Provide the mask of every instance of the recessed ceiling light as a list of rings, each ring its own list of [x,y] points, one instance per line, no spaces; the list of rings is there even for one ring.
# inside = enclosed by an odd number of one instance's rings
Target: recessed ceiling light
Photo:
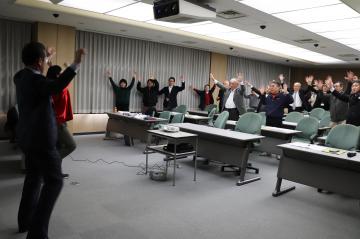
[[[95,0],[65,0],[61,2],[60,1],[59,5],[90,11],[100,13],[105,13],[112,10],[122,7],[123,7],[136,2],[135,0],[120,0],[122,1],[116,0],[107,0],[103,1]]]
[[[139,3],[132,4],[128,6],[117,9],[118,10],[108,12],[107,14],[110,15],[118,17],[125,18],[138,21],[148,21],[154,19],[153,10],[153,6],[149,4],[138,2]]]

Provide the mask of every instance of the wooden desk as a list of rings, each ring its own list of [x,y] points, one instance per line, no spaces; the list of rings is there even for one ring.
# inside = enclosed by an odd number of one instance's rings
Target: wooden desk
[[[110,132],[114,132],[122,134],[131,138],[139,139],[144,142],[146,142],[148,138],[147,130],[152,129],[153,125],[158,123],[167,122],[167,120],[159,118],[152,117],[148,117],[144,119],[135,118],[127,114],[119,113],[111,113],[107,113],[109,117],[106,130],[107,134]],[[124,142],[129,146],[130,146],[128,142]]]
[[[260,179],[260,177],[245,179],[246,168],[248,163],[248,159],[251,143],[263,138],[263,136],[242,133],[228,130],[215,128],[203,125],[199,125],[188,123],[184,123],[180,124],[171,124],[178,127],[183,131],[196,134],[198,135],[198,155],[207,159],[239,167],[241,169],[239,180],[236,181],[238,186],[252,182]]]
[[[341,154],[330,153],[322,151],[330,148],[322,146],[297,142],[288,144],[278,145],[282,150],[282,156],[280,160],[277,176],[277,182],[273,196],[279,196],[290,191],[295,189],[295,187],[281,189],[281,184],[283,179],[313,187],[341,194],[360,199],[360,153],[351,158],[347,156],[347,151]]]

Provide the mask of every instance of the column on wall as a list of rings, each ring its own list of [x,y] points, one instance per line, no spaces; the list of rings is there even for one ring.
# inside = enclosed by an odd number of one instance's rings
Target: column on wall
[[[216,79],[222,82],[223,81],[226,79],[227,71],[227,55],[222,54],[218,53],[211,53],[211,64],[210,69],[211,73],[213,73]],[[218,94],[219,88],[217,87],[214,93],[214,99],[216,104],[218,105],[219,103],[216,99]],[[212,86],[212,82],[210,82],[211,85],[209,86]]]

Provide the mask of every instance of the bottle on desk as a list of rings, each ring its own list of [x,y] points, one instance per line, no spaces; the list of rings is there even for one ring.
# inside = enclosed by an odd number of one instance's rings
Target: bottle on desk
[[[113,109],[114,113],[117,113],[118,112],[117,107],[114,107],[114,111]]]

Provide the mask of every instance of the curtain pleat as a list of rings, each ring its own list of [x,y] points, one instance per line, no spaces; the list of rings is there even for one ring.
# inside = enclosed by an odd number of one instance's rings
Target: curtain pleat
[[[180,76],[183,75],[186,83],[186,89],[178,94],[178,103],[187,105],[190,108],[198,108],[199,98],[187,86],[192,85],[197,87],[201,87],[208,82],[210,67],[210,53],[205,51],[198,50],[152,42],[90,32],[81,31],[77,31],[76,38],[76,46],[86,48],[88,53],[81,66],[75,84],[75,94],[74,111],[77,113],[102,113],[112,110],[114,105],[114,98],[110,83],[106,76],[106,72],[109,68],[113,76],[114,81],[118,83],[121,78],[125,78],[130,84],[133,71],[137,71],[138,77],[144,87],[151,73],[158,79],[161,88],[167,85],[168,78],[173,75],[177,80],[176,84],[181,85]],[[142,96],[136,90],[136,83],[131,93],[130,102],[130,111],[141,111]],[[163,96],[160,96],[158,103],[157,108],[162,109]]]
[[[23,46],[31,40],[31,24],[0,19],[0,87],[0,112],[6,112],[12,106],[16,104],[16,96],[15,85],[13,81],[13,77],[16,72],[20,70],[23,66],[21,58],[21,53]]]

